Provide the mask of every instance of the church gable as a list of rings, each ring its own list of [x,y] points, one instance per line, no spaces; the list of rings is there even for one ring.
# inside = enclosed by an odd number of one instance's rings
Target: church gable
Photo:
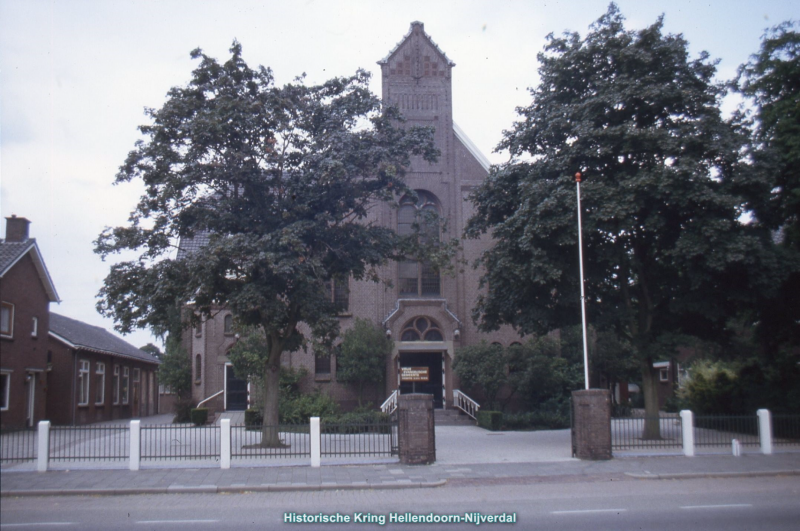
[[[424,30],[424,25],[420,22],[412,22],[409,32],[385,58],[378,62],[384,69],[384,74],[395,76],[407,76],[418,79],[424,77],[428,78],[449,77],[450,69],[455,65],[438,47]]]

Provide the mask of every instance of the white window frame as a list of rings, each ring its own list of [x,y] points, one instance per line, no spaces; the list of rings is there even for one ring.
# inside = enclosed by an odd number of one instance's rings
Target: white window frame
[[[129,404],[130,386],[130,371],[129,367],[123,367],[122,386],[122,394],[121,398],[123,406]]]
[[[0,337],[13,338],[14,322],[15,312],[15,308],[14,304],[4,301],[0,304]],[[5,330],[2,329],[3,322],[2,318],[2,314],[4,310],[7,312],[8,318],[8,328]]]
[[[90,384],[89,380],[90,368],[90,361],[83,359],[85,360],[79,360],[78,376],[79,386],[78,406],[87,406],[89,403],[89,396]]]
[[[120,393],[121,389],[120,384],[120,365],[114,365],[113,372],[113,404],[117,406],[120,402]]]
[[[38,337],[38,317],[32,317],[32,328],[31,337],[35,337],[34,338]]]
[[[11,371],[0,371],[0,379],[6,379],[5,392],[4,396],[0,397],[0,411],[8,411],[10,404],[10,397],[11,375]]]
[[[141,379],[141,372],[139,368],[134,368],[133,371],[133,375],[132,382],[135,383],[140,383]]]
[[[105,363],[101,362],[96,362],[95,377],[100,376],[96,393],[99,393],[99,401],[96,396],[95,405],[104,405],[105,396],[104,392],[105,388]]]
[[[664,367],[659,369],[659,381],[663,383],[664,382],[669,382],[669,371],[668,367]]]

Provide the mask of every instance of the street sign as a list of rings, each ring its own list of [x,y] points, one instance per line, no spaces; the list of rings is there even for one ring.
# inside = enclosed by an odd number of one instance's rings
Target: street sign
[[[401,381],[406,382],[429,382],[429,367],[401,367]]]

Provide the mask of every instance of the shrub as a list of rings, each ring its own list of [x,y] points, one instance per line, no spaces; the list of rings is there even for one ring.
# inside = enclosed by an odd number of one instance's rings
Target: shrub
[[[201,426],[207,423],[208,417],[208,408],[195,408],[191,409],[190,416],[191,422],[197,426]]]
[[[492,431],[497,431],[501,429],[503,418],[502,412],[498,411],[486,411],[480,410],[477,415],[477,424],[479,426]]]
[[[250,408],[245,411],[244,418],[244,422],[246,426],[251,427],[261,427],[263,420],[263,416],[260,409],[256,409]]]
[[[191,422],[191,411],[193,410],[194,404],[192,401],[186,401],[179,398],[176,402],[174,407],[175,415],[172,422],[176,424],[180,423],[184,423]]]
[[[307,394],[283,397],[282,396],[279,405],[279,420],[281,424],[308,424],[310,417],[331,417],[339,414],[339,407],[335,400],[326,394],[316,389],[314,392]]]

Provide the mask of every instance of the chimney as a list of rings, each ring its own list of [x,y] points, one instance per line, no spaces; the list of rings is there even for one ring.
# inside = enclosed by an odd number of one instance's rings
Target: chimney
[[[29,239],[29,229],[30,221],[23,217],[18,217],[12,214],[12,217],[6,217],[7,222],[6,231],[6,242],[23,242]]]

